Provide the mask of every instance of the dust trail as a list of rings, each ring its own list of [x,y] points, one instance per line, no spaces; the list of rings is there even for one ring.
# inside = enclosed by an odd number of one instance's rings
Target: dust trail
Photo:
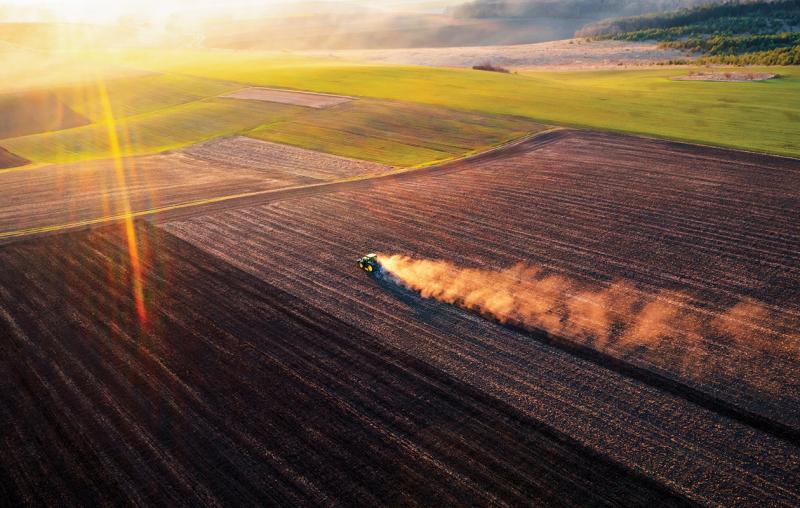
[[[503,269],[464,268],[443,260],[416,259],[400,254],[380,254],[379,259],[384,271],[403,285],[418,292],[425,298],[432,298],[481,313],[502,322],[581,340],[599,349],[645,350],[677,353],[684,369],[695,369],[697,360],[710,354],[709,348],[715,345],[734,346],[752,353],[787,353],[791,356],[797,355],[797,335],[781,333],[775,325],[778,318],[773,311],[754,301],[743,301],[722,312],[713,312],[692,306],[690,295],[665,290],[655,294],[644,293],[628,282],[617,282],[598,287],[528,264],[519,264]]]

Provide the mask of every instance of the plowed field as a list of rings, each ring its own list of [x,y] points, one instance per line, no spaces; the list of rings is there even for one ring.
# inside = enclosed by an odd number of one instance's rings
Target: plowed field
[[[113,161],[105,160],[71,164],[63,164],[0,172],[0,185],[4,190],[0,200],[0,239],[13,232],[24,232],[29,228],[42,228],[77,222],[94,220],[125,213],[126,209],[136,212],[192,201],[308,183],[314,180],[284,173],[215,164],[178,154],[126,158],[124,175],[118,175]]]
[[[799,410],[797,332],[800,235],[793,225],[800,200],[797,183],[800,166],[796,161],[621,136],[574,132],[532,151],[512,150],[510,155],[466,163],[445,174],[273,203],[165,225],[171,232],[300,297],[309,300],[357,327],[374,331],[387,342],[481,388],[537,418],[580,435],[584,442],[619,460],[709,500],[732,502],[731,494],[759,497],[762,488],[797,503]],[[751,298],[769,310],[749,317],[742,327],[751,331],[743,341],[700,336],[689,341],[677,330],[654,346],[634,347],[615,342],[595,349],[592,340],[567,337],[598,355],[563,356],[542,345],[550,343],[536,334],[505,328],[447,305],[427,301],[372,281],[353,269],[353,257],[370,251],[398,252],[420,257],[451,260],[459,265],[492,268],[526,261],[589,286],[624,281],[638,294],[663,295],[663,290],[685,293],[679,303],[706,320],[714,319]],[[748,428],[752,439],[765,440],[751,448],[743,447],[740,433]],[[791,455],[778,461],[762,460],[766,449]],[[759,462],[743,485],[739,467]],[[699,487],[698,478],[715,478],[714,482]],[[795,485],[793,492],[782,490],[785,481]],[[676,470],[676,456],[687,460]]]
[[[0,247],[0,496],[12,503],[160,502],[170,504],[409,504],[620,505],[675,504],[797,506],[800,502],[800,368],[798,345],[800,310],[800,233],[795,224],[800,202],[800,161],[602,133],[555,131],[482,156],[412,172],[279,190],[163,213],[125,233],[120,226],[17,241]],[[370,277],[355,267],[354,258],[370,251],[449,261],[455,267],[493,270],[521,263],[538,267],[567,287],[588,290],[616,285],[632,296],[679,309],[656,341],[621,340],[617,331],[602,341],[584,333],[550,332],[504,323],[416,293],[390,280]],[[706,335],[687,332],[719,320],[736,325],[730,334]]]
[[[364,174],[378,174],[391,169],[386,166],[243,137],[216,139],[173,153],[122,159],[123,174],[118,173],[114,160],[105,160],[53,165],[0,173],[0,187],[5,191],[0,197],[0,241],[26,233],[31,229],[54,227],[117,216],[129,209],[135,213],[189,203],[292,186],[298,186]]]
[[[191,505],[228,504],[278,505],[341,502],[376,505],[501,503],[562,505],[591,504],[682,504],[681,498],[641,475],[614,464],[556,430],[529,418],[511,407],[397,349],[388,346],[372,331],[353,327],[311,303],[284,292],[176,238],[143,226],[137,230],[148,280],[149,311],[144,322],[134,313],[127,281],[131,270],[124,236],[112,229],[11,244],[0,252],[0,335],[3,354],[0,358],[0,495],[4,504],[104,504],[120,502]]]

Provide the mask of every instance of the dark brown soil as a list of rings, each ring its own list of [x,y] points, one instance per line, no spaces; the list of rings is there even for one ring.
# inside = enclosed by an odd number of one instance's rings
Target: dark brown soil
[[[445,505],[490,504],[603,505],[684,504],[685,500],[638,474],[614,464],[560,432],[527,417],[506,404],[404,352],[386,345],[372,331],[353,327],[307,300],[302,300],[148,225],[136,229],[146,281],[147,320],[137,316],[130,287],[131,269],[125,237],[116,228],[16,243],[0,250],[0,438],[0,492],[3,504],[103,504],[116,503],[276,505],[298,504]]]
[[[800,447],[791,431],[800,430],[800,362],[796,355],[800,293],[800,231],[798,227],[800,161],[612,134],[561,130],[482,156],[409,173],[343,183],[310,185],[164,213],[152,218],[160,227],[137,226],[145,317],[137,316],[129,247],[117,228],[15,241],[0,247],[0,495],[11,503],[272,504],[647,504],[692,501],[709,505],[800,505]],[[756,318],[760,334],[739,342],[717,337],[683,337],[680,330],[654,348],[601,347],[588,340],[581,352],[544,340],[540,333],[506,326],[365,275],[355,267],[354,258],[370,251],[400,253],[488,269],[526,262],[590,286],[624,280],[646,295],[679,290],[687,307],[711,320],[746,298],[768,309]]]
[[[165,228],[260,278],[311,301],[357,327],[373,330],[385,341],[505,400],[530,416],[556,426],[631,467],[641,467],[661,481],[674,483],[711,503],[729,504],[736,499],[758,499],[762,490],[780,498],[784,484],[800,485],[800,469],[785,466],[800,459],[796,437],[800,428],[800,363],[796,357],[800,292],[800,232],[795,228],[800,161],[605,133],[564,131],[539,137],[506,150],[416,173],[342,185],[282,191],[268,197],[274,202],[170,223]],[[631,348],[617,342],[596,346],[610,361],[559,354],[532,334],[509,330],[451,306],[396,293],[389,287],[373,284],[353,267],[353,258],[374,251],[448,260],[459,266],[495,269],[525,261],[592,287],[623,280],[645,295],[675,290],[702,320],[713,320],[749,298],[768,309],[764,316],[754,316],[757,334],[736,342],[720,337],[683,337],[681,329],[654,344]],[[737,471],[744,464],[759,464],[747,480]],[[779,461],[761,459],[772,454],[789,454]],[[674,468],[676,456],[684,457],[680,473]],[[697,478],[714,478],[712,483],[697,484]],[[786,500],[800,501],[793,492]]]

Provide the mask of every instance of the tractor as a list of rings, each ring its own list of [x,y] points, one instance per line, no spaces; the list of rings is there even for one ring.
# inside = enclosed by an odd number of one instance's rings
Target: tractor
[[[357,260],[357,263],[359,267],[369,273],[376,273],[380,271],[380,264],[377,259],[377,255],[375,253],[371,253],[364,256]]]

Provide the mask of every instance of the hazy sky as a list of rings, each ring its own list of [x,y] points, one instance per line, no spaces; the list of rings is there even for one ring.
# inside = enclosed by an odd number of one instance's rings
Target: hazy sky
[[[202,13],[225,12],[238,17],[245,16],[256,9],[260,12],[273,11],[277,14],[288,11],[314,12],[326,5],[330,8],[344,4],[367,6],[374,9],[429,10],[437,10],[449,4],[461,3],[462,0],[301,0],[297,1],[285,0],[115,0],[0,0],[0,10],[6,17],[29,18],[20,20],[29,20],[42,16],[43,11],[47,11],[59,20],[75,22],[109,22],[125,15],[134,15],[143,19],[159,21],[177,13],[185,13],[195,15]]]

